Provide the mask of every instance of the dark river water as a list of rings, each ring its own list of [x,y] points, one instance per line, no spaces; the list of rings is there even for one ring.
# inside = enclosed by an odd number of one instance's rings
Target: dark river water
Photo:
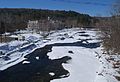
[[[59,78],[64,75],[65,76],[61,78],[68,77],[69,75],[69,74],[68,70],[64,69],[62,65],[62,63],[68,63],[66,62],[72,58],[67,56],[66,56],[62,58],[53,60],[49,59],[47,55],[48,52],[51,52],[52,46],[48,45],[48,46],[43,47],[45,48],[41,48],[36,50],[32,53],[26,56],[27,60],[25,61],[30,61],[30,63],[26,64],[22,64],[22,62],[5,70],[6,71],[1,71],[0,74],[0,82],[50,82],[50,80],[51,80]],[[53,76],[48,73],[52,73],[51,72],[55,74],[54,76]],[[38,60],[35,58],[37,57],[41,58]]]
[[[67,56],[57,59],[52,60],[47,56],[47,52],[48,53],[52,51],[52,47],[55,46],[73,46],[89,48],[96,48],[100,46],[100,45],[99,41],[98,43],[86,43],[88,44],[81,43],[84,41],[78,41],[80,42],[70,43],[59,43],[48,45],[44,46],[46,47],[40,48],[36,50],[32,53],[26,56],[25,58],[27,58],[26,61],[30,61],[30,63],[22,64],[22,62],[9,68],[5,70],[0,72],[0,82],[49,82],[54,79],[57,79],[69,77],[70,73],[69,74],[69,70],[63,68],[62,63],[67,63],[68,60],[72,60],[72,58]],[[55,74],[56,75],[51,75],[48,73],[52,73],[51,72]],[[36,57],[39,57],[39,60],[36,59]]]

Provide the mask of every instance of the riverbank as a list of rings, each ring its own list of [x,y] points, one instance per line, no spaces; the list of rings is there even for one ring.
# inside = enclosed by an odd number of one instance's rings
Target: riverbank
[[[78,82],[82,81],[83,82],[117,82],[117,80],[111,75],[107,74],[108,70],[111,70],[111,72],[115,72],[112,69],[112,67],[106,68],[104,68],[108,65],[104,56],[102,53],[102,49],[101,42],[97,34],[98,31],[93,29],[88,29],[90,30],[84,29],[72,28],[74,29],[67,29],[56,31],[52,31],[49,36],[48,36],[44,39],[38,39],[38,41],[34,41],[34,40],[28,44],[26,44],[19,48],[20,49],[16,48],[13,50],[17,50],[15,52],[9,55],[6,56],[11,59],[5,61],[4,56],[0,58],[0,63],[1,75],[4,75],[1,79],[2,82],[8,82],[8,80],[12,78],[13,79],[9,81],[12,82],[16,82],[16,79],[14,78],[19,78],[19,77],[23,78],[30,77],[34,78],[34,81],[38,81],[49,82],[47,81],[56,82],[74,82],[72,81]],[[6,80],[4,79],[9,76],[5,74],[9,73],[11,77]],[[30,82],[30,79],[26,80],[25,82]],[[50,64],[51,61],[55,61],[53,62]],[[13,75],[16,74],[17,74],[17,76]],[[46,67],[48,68],[50,69],[46,69]],[[35,37],[38,38],[38,36]],[[21,81],[24,82],[24,80]],[[41,69],[40,71],[38,70]]]

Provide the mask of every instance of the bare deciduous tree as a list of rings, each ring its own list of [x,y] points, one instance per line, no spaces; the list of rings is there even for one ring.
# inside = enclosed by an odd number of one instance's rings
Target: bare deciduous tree
[[[120,0],[116,0],[116,3],[113,4],[113,14],[117,16],[120,16]]]
[[[109,23],[110,27],[110,28],[106,30],[108,31],[103,31],[104,33],[103,37],[104,35],[103,45],[109,54],[120,54],[120,7],[119,3],[120,5],[120,0],[116,0],[118,1],[113,5],[113,11],[112,15],[113,15],[109,21],[105,21]]]

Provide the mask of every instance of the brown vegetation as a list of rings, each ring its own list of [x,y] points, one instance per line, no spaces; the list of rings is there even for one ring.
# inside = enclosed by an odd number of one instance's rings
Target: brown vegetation
[[[119,55],[118,54],[120,55],[120,4],[119,6],[120,2],[119,0],[114,7],[113,14],[113,16],[111,17],[103,18],[102,17],[100,21],[99,19],[98,27],[99,25],[101,27],[100,31],[101,30],[103,36],[102,41],[103,39],[103,46],[107,52],[108,54],[117,55],[115,54]]]

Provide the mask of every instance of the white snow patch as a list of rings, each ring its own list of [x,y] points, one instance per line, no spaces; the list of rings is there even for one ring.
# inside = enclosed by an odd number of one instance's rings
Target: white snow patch
[[[39,39],[35,36],[29,36],[26,40],[31,42],[32,41],[37,41]]]
[[[30,61],[23,61],[22,64],[26,64],[30,63]]]
[[[39,57],[36,57],[37,60],[39,60]]]
[[[54,76],[56,74],[52,72],[48,73],[52,76]]]

